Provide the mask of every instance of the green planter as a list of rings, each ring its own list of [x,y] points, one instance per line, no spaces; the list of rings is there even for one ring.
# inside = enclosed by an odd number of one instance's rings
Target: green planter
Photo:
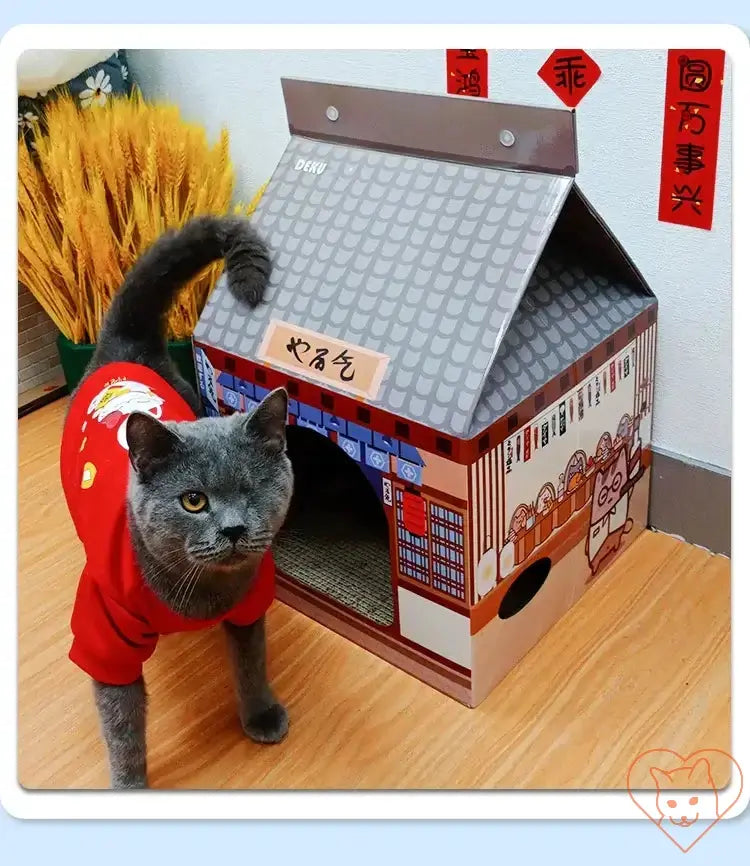
[[[57,347],[65,379],[69,392],[73,391],[80,381],[95,350],[95,344],[74,344],[60,333],[57,339]],[[192,344],[191,340],[168,342],[168,352],[183,377],[197,390],[194,365]]]

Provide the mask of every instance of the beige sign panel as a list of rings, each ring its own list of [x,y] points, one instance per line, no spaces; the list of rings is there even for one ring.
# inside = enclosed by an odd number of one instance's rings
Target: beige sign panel
[[[274,366],[350,393],[363,398],[374,399],[378,394],[389,360],[388,356],[278,320],[272,320],[269,324],[258,353],[260,359]]]

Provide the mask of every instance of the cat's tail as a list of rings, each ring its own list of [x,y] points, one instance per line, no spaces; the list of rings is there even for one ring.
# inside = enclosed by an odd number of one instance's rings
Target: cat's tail
[[[235,298],[251,307],[257,306],[262,300],[271,269],[271,263],[268,248],[245,217],[200,216],[191,220],[178,230],[167,231],[138,259],[127,274],[106,315],[98,343],[104,352],[110,356],[113,343],[135,347],[143,354],[163,352],[165,348],[165,317],[180,289],[192,278],[213,262],[224,258],[229,289]]]

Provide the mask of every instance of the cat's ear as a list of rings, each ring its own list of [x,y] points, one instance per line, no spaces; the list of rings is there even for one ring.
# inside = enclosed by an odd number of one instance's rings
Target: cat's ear
[[[182,443],[180,438],[152,415],[148,413],[134,412],[127,418],[125,431],[131,464],[141,480],[148,480],[162,466],[172,458]]]
[[[714,783],[711,774],[709,761],[705,758],[700,758],[689,770],[688,778],[692,785],[704,787],[707,786],[714,787]]]
[[[650,767],[650,773],[656,784],[659,789],[670,786],[671,778],[667,772],[657,767]]]
[[[288,396],[285,389],[279,388],[268,394],[253,413],[244,421],[244,429],[250,435],[261,440],[272,452],[281,453],[286,449],[286,428],[288,417]]]

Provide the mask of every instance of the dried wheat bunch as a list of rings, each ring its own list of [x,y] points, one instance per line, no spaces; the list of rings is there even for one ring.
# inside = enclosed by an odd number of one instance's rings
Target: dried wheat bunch
[[[223,129],[217,142],[210,146],[203,127],[183,120],[176,106],[147,102],[136,92],[133,96],[112,98],[106,105],[81,111],[70,96],[60,97],[46,112],[47,135],[35,129],[35,157],[21,140],[18,147],[19,281],[26,285],[65,336],[77,343],[96,342],[104,312],[132,262],[166,229],[181,226],[194,215],[227,213],[235,184],[227,131]],[[223,266],[216,262],[186,286],[169,317],[169,339],[188,338]],[[252,212],[262,190],[248,207],[236,207],[234,212]]]

